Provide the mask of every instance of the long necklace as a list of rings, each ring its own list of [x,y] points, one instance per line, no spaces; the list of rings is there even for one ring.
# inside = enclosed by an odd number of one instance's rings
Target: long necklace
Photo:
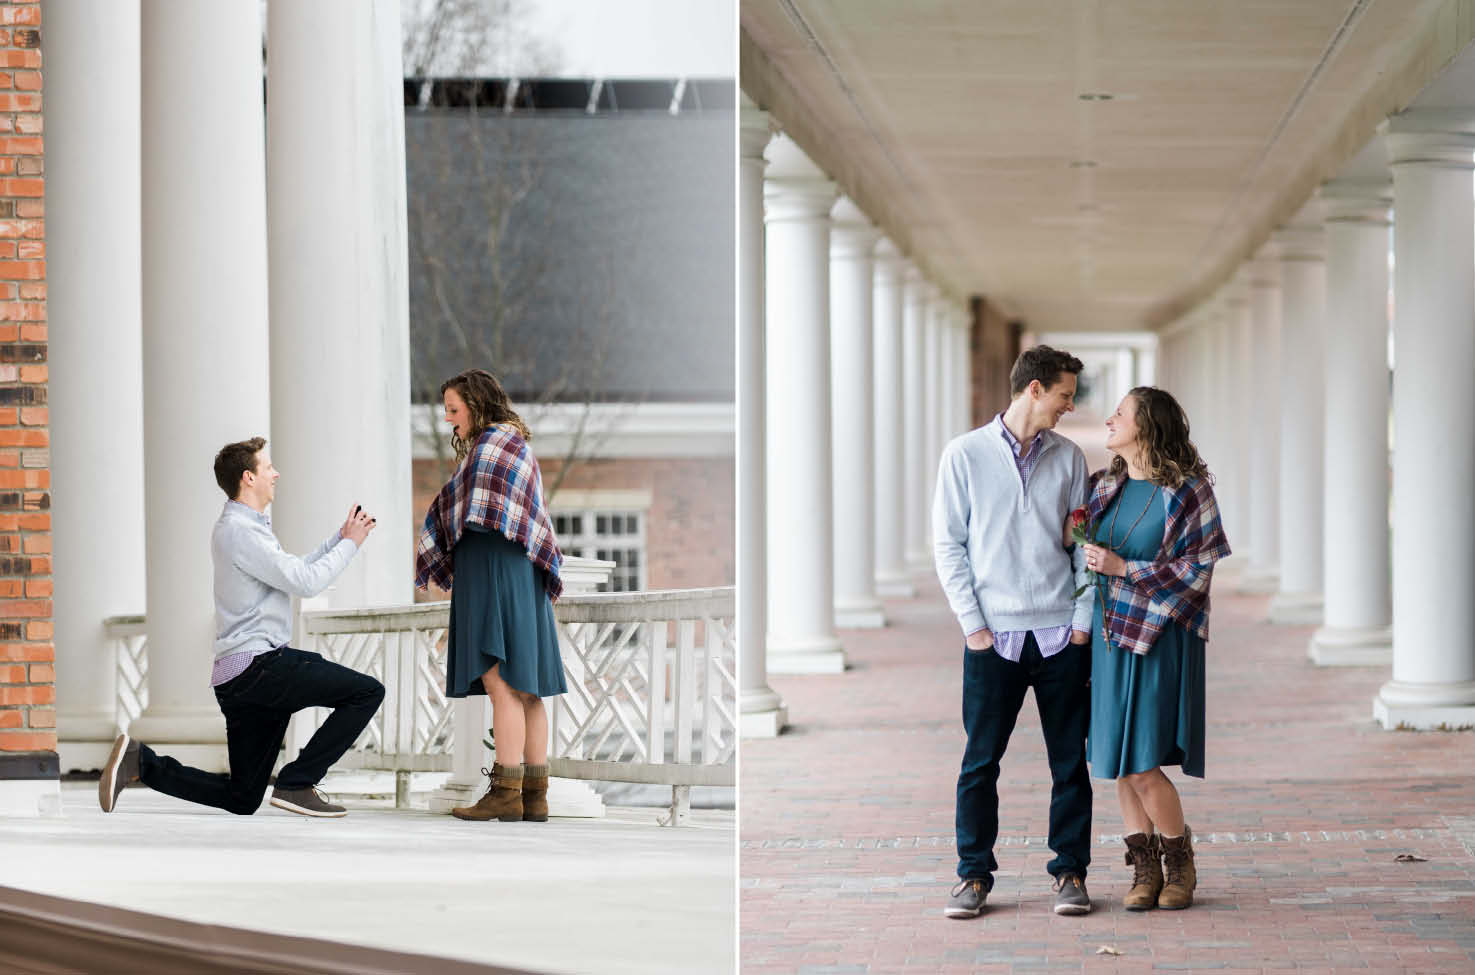
[[[1147,502],[1128,530],[1121,542],[1114,542],[1114,532],[1118,514],[1125,496],[1125,487],[1113,508],[1112,519],[1108,527],[1107,546],[1108,550],[1115,552],[1117,546],[1125,544],[1153,504],[1160,490],[1161,485],[1154,485],[1154,489]],[[1112,649],[1107,620],[1109,610],[1103,597],[1102,604],[1102,623],[1103,637],[1108,650]]]

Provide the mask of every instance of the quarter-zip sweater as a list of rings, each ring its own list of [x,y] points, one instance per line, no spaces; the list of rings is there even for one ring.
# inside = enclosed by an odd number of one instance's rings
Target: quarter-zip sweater
[[[988,424],[952,440],[942,453],[933,505],[932,528],[935,564],[945,595],[965,635],[986,627],[999,632],[1033,630],[1069,624],[1081,632],[1090,632],[1094,593],[1089,587],[1072,601],[1072,591],[1086,584],[1085,558],[1078,547],[1069,551],[1062,544],[1067,513],[1086,503],[1087,469],[1084,454],[1073,442],[1051,430],[1044,431],[1027,489],[1022,485],[1016,462],[1002,434],[1002,420],[998,416]]]

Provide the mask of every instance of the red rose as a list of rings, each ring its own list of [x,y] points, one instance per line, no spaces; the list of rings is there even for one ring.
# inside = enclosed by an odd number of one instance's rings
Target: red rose
[[[1089,519],[1088,510],[1084,507],[1079,507],[1070,513],[1070,523],[1073,528],[1083,527]]]

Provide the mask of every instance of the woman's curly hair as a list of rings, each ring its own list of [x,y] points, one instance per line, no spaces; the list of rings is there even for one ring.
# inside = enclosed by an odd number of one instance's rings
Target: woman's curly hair
[[[483,369],[469,369],[444,382],[438,394],[443,398],[447,389],[455,389],[465,404],[471,416],[470,429],[467,438],[463,439],[453,432],[451,442],[457,462],[463,460],[478,437],[493,425],[506,423],[515,428],[526,442],[533,438],[525,422],[512,408],[510,399],[496,378]]]
[[[1185,411],[1171,394],[1157,387],[1141,386],[1131,390],[1129,394],[1136,406],[1137,442],[1140,446],[1139,464],[1152,482],[1175,489],[1191,478],[1213,478],[1189,436],[1190,428]],[[1118,454],[1111,460],[1110,473],[1117,478],[1126,474],[1126,461]]]

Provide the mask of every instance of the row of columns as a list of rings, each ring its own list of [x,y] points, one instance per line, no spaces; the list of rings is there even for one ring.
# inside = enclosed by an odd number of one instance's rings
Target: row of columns
[[[1374,716],[1386,727],[1460,727],[1475,723],[1475,635],[1460,623],[1475,587],[1475,495],[1467,489],[1475,472],[1475,392],[1468,380],[1475,358],[1475,113],[1415,109],[1390,118],[1384,132],[1392,178],[1386,184],[1332,180],[1213,297],[1165,332],[1165,380],[1202,424],[1194,430],[1217,479],[1227,527],[1242,567],[1240,591],[1272,593],[1270,622],[1319,624],[1307,652],[1318,665],[1392,665],[1392,677],[1374,698]],[[1390,445],[1389,320],[1390,221],[1395,268],[1393,282],[1391,417],[1395,443]]]
[[[288,551],[311,550],[357,502],[380,517],[374,538],[323,600],[330,607],[406,603],[412,595],[404,557],[411,547],[406,221],[399,18],[395,0],[273,4],[268,9],[269,112],[262,100],[262,5],[255,0],[180,5],[159,0],[124,0],[100,8],[83,0],[47,0],[46,11],[49,260],[55,599],[69,607],[56,622],[58,730],[64,768],[98,767],[112,737],[116,687],[102,620],[147,609],[150,706],[132,725],[136,735],[200,765],[224,768],[224,725],[208,686],[214,631],[208,537],[224,499],[209,468],[224,443],[262,434],[282,477],[273,526]]]
[[[881,596],[911,596],[913,574],[931,565],[929,513],[936,465],[944,444],[971,427],[969,318],[963,304],[938,286],[788,138],[774,135],[769,117],[744,99],[740,125],[738,380],[738,566],[742,728],[744,736],[776,735],[787,718],[784,704],[767,684],[767,673],[839,673],[847,663],[837,628],[885,626]]]

